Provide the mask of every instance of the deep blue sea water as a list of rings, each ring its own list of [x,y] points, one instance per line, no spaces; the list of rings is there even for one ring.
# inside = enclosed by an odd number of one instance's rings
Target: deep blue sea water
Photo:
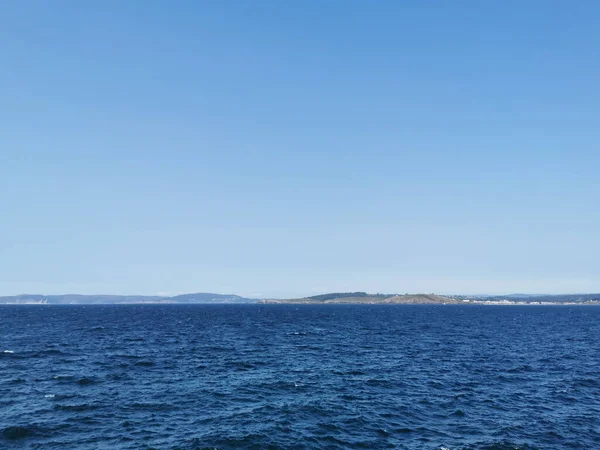
[[[207,305],[0,306],[0,449],[197,449],[210,448],[297,449],[388,448],[411,449],[594,449],[600,447],[600,307],[537,306],[303,305]]]

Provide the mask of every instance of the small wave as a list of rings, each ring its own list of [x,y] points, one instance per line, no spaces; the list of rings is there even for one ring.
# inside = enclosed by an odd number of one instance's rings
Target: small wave
[[[539,447],[534,447],[526,444],[522,445],[504,442],[496,443],[480,447],[481,450],[537,450]]]
[[[307,384],[299,381],[290,381],[278,380],[278,381],[262,383],[256,386],[262,392],[296,392],[299,387],[304,389],[308,388]]]
[[[358,370],[343,371],[337,370],[333,369],[335,370],[331,370],[331,374],[332,373],[336,375],[349,375],[354,376],[361,375],[365,375],[366,373],[362,371]]]
[[[388,386],[390,385],[390,381],[386,379],[382,379],[373,378],[369,379],[365,382],[365,383],[369,385],[376,386]]]
[[[519,366],[513,367],[507,370],[508,373],[520,373],[533,372],[535,369],[530,365],[525,364]]]
[[[227,365],[239,371],[251,370],[254,369],[257,364],[258,363],[254,363],[247,361],[232,361],[227,364]]]
[[[49,348],[51,349],[44,350],[40,352],[39,353],[39,354],[44,355],[66,355],[66,353],[60,350],[53,348]]]
[[[485,443],[478,443],[464,447],[456,448],[462,450],[539,450],[538,447],[531,446],[527,444],[518,444],[510,442],[504,441],[499,442]],[[451,447],[441,447],[440,450],[444,449],[451,450]]]
[[[48,394],[44,395],[44,398],[52,399],[55,401],[65,400],[72,399],[78,397],[77,395],[71,394]]]
[[[31,434],[31,430],[29,428],[21,426],[8,426],[2,431],[2,435],[5,439],[10,440],[14,440],[21,439],[25,438]]]
[[[78,380],[77,381],[76,383],[83,386],[95,384],[97,383],[97,380],[93,378],[89,377],[83,377]]]
[[[14,351],[10,350],[4,350],[3,353],[6,354],[14,354]]]
[[[97,409],[98,407],[99,406],[87,403],[82,403],[84,404],[75,404],[69,405],[61,404],[54,406],[55,410],[66,411],[78,412],[82,412]]]
[[[190,447],[186,446],[186,449],[201,450],[214,450],[224,448],[274,448],[274,446],[268,444],[269,440],[269,436],[265,434],[253,433],[249,433],[245,434],[213,437],[215,438],[208,437],[208,443],[205,439],[201,440],[197,438],[193,438],[189,441],[188,441]]]
[[[55,380],[59,381],[66,380],[72,380],[74,377],[70,375],[54,375],[52,378]]]
[[[155,412],[162,412],[171,411],[177,409],[173,405],[165,403],[136,402],[128,405],[128,408],[137,410],[141,410]]]
[[[322,350],[322,348],[317,346],[311,345],[298,345],[294,347],[298,349],[299,350],[309,350],[318,351]]]
[[[155,363],[153,361],[149,361],[143,360],[145,361],[138,361],[134,363],[135,366],[146,367],[150,367],[155,366]]]
[[[579,379],[574,381],[574,386],[579,387],[596,387],[600,386],[600,382],[598,379],[592,378],[582,378],[584,379]]]
[[[115,358],[130,359],[135,359],[133,360],[141,359],[142,357],[138,355],[128,354],[115,354],[114,356]]]
[[[52,356],[72,356],[69,354],[53,348],[43,350],[35,351],[31,351],[20,353],[15,353],[14,351],[8,350],[3,351],[0,355],[4,354],[4,355],[22,359],[35,358],[46,358]]]
[[[144,342],[146,339],[142,337],[132,337],[134,338],[129,337],[124,339],[125,342]]]

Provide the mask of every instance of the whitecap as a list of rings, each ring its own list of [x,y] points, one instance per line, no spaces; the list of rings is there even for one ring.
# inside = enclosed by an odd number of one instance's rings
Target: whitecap
[[[13,354],[15,352],[11,350],[4,350],[3,353],[9,354]]]
[[[48,394],[44,395],[44,398],[54,398],[55,396],[55,394]]]

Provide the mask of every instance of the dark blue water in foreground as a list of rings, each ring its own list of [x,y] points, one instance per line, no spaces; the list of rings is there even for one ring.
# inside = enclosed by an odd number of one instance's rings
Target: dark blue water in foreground
[[[320,306],[270,305],[194,305],[184,306],[134,305],[130,306],[0,306],[0,449],[190,449],[213,448],[295,449],[340,448],[461,449],[593,449],[600,444],[600,307],[399,306],[340,305]]]

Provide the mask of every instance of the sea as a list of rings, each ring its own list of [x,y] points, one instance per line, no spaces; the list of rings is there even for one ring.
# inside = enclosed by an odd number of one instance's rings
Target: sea
[[[600,306],[388,305],[139,305],[0,305],[0,449],[429,449],[442,450],[595,449],[600,447]]]

